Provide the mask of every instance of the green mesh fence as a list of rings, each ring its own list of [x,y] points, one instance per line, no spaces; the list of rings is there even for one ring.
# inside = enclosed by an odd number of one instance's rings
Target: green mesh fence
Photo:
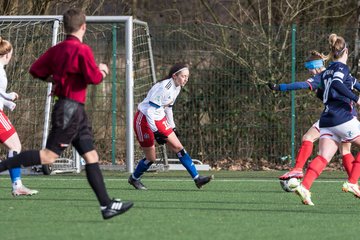
[[[278,83],[291,83],[291,50],[295,43],[296,57],[296,81],[305,81],[309,76],[303,65],[310,50],[316,50],[327,53],[327,38],[330,33],[334,32],[345,37],[354,50],[356,29],[318,29],[296,26],[296,41],[292,44],[291,35],[291,25],[284,29],[275,27],[269,29],[262,27],[263,32],[258,30],[259,26],[233,26],[202,25],[151,26],[152,40],[155,56],[155,60],[159,74],[165,75],[167,70],[174,62],[183,61],[191,65],[191,74],[189,82],[180,95],[174,108],[174,115],[177,127],[182,134],[182,141],[191,156],[215,165],[223,160],[243,160],[249,162],[255,162],[258,166],[262,165],[262,159],[277,164],[287,163],[292,159],[291,142],[291,92],[270,92],[266,85],[269,80]],[[295,114],[295,155],[301,142],[302,135],[318,120],[323,106],[312,91],[296,91]],[[349,60],[351,66],[355,59]]]
[[[356,29],[340,29],[312,28],[305,26],[296,26],[296,43],[291,42],[291,26],[284,28],[275,27],[268,29],[262,26],[237,26],[195,25],[150,26],[157,79],[164,77],[175,62],[188,62],[192,68],[189,82],[180,94],[174,108],[175,121],[181,134],[181,141],[192,157],[215,165],[223,160],[241,160],[255,163],[260,166],[263,159],[276,164],[281,164],[291,159],[291,93],[270,92],[265,84],[269,81],[280,83],[291,83],[291,50],[294,43],[296,51],[296,81],[306,80],[307,76],[303,63],[311,49],[327,52],[327,37],[333,31],[345,37],[353,50],[356,43]],[[92,47],[97,62],[103,62],[109,65],[111,73],[100,86],[92,86],[88,89],[87,110],[93,126],[97,148],[101,159],[109,163],[124,164],[126,154],[125,121],[125,67],[124,24],[89,23],[84,41]],[[23,144],[23,149],[40,148],[42,135],[46,84],[30,77],[28,71],[32,62],[51,45],[52,22],[0,22],[0,33],[2,37],[11,41],[15,50],[14,57],[6,69],[9,81],[8,89],[20,93],[15,111],[8,114],[18,131]],[[134,26],[134,102],[134,113],[138,103],[143,99],[153,83],[149,60],[148,33],[140,26]],[[295,150],[300,146],[302,136],[319,117],[322,110],[322,104],[311,91],[296,91],[295,118]],[[352,53],[349,63],[354,73],[357,71],[357,61]],[[135,161],[143,156],[135,141]],[[60,31],[59,41],[65,36]],[[170,157],[176,157],[169,152]]]
[[[12,43],[14,50],[13,57],[10,62],[6,67],[8,82],[8,92],[13,91],[19,93],[19,98],[16,102],[17,106],[13,112],[8,112],[6,109],[4,110],[17,130],[21,141],[23,149],[40,149],[43,131],[44,119],[46,88],[43,82],[33,79],[28,72],[31,64],[37,56],[38,56],[46,49],[51,46],[52,32],[52,22],[23,22],[0,22],[0,36],[4,39],[8,40]],[[6,152],[3,147],[1,150],[2,158],[6,156]]]
[[[125,164],[126,150],[126,99],[125,76],[126,60],[125,55],[126,51],[125,46],[125,28],[124,24],[116,24],[92,23],[87,25],[87,33],[84,41],[92,47],[97,61],[105,63],[112,69],[111,73],[100,86],[91,86],[88,93],[87,110],[92,123],[96,141],[96,146],[102,160],[116,164]],[[148,90],[153,84],[155,77],[152,72],[150,58],[150,51],[148,43],[149,35],[147,28],[143,25],[134,23],[133,28],[133,57],[134,97],[134,113],[136,110],[137,104],[145,97]],[[135,155],[135,160],[141,159],[143,154],[135,140]]]
[[[95,145],[103,163],[124,164],[126,156],[126,104],[125,72],[126,66],[125,31],[125,23],[114,23],[88,22],[87,31],[83,41],[92,48],[97,62],[106,63],[110,69],[110,73],[99,86],[89,86],[86,105],[88,116],[92,124],[95,140]],[[18,92],[21,98],[17,101],[17,107],[13,113],[5,110],[18,132],[23,145],[23,149],[41,149],[44,124],[44,118],[47,83],[32,78],[28,72],[31,65],[38,57],[50,47],[52,42],[53,20],[47,21],[22,21],[14,18],[14,21],[0,21],[0,36],[10,41],[13,45],[15,53],[12,60],[6,69],[9,81],[8,90]],[[154,72],[151,68],[148,27],[141,23],[133,22],[133,54],[134,100],[135,104],[142,100],[155,79]],[[57,38],[58,43],[65,38],[61,21]],[[70,147],[61,157],[73,159],[74,157]],[[136,143],[136,159],[142,158],[142,154]],[[2,149],[3,158],[6,151]]]

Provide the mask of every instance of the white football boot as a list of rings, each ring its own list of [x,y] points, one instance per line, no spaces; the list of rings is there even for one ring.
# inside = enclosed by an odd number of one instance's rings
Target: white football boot
[[[36,190],[30,189],[26,187],[23,185],[13,188],[12,193],[12,194],[14,197],[19,196],[30,196],[35,195],[39,192]]]
[[[350,183],[347,181],[345,182],[344,183],[342,187],[342,191],[347,192],[354,194],[355,197],[360,198],[360,193],[359,186],[358,184],[354,184]]]
[[[305,188],[301,183],[299,186],[295,188],[295,193],[299,196],[302,201],[303,204],[306,205],[314,206],[314,204],[311,199],[311,195],[310,191]]]

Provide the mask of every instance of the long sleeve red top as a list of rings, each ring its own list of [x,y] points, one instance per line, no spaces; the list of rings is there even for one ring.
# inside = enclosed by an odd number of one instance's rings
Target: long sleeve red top
[[[76,37],[72,35],[68,35],[65,40],[50,48],[33,63],[30,69],[30,74],[36,78],[45,79],[52,75],[54,86],[54,95],[71,99],[84,104],[86,100],[86,89],[88,84],[97,84],[101,83],[103,76],[96,63],[91,48],[87,45],[83,43]]]

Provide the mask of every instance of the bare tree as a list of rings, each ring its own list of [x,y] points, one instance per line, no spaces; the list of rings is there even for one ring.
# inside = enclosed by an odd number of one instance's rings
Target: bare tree
[[[137,9],[137,1],[133,0],[92,0],[10,0],[0,0],[0,14],[5,15],[61,15],[65,11],[70,8],[75,7],[83,9],[86,11],[87,15],[127,15],[131,14],[132,7]]]
[[[257,72],[258,66],[266,66],[269,71],[271,80],[279,79],[282,74],[284,67],[275,67],[278,62],[289,62],[285,60],[284,54],[288,54],[291,38],[291,24],[296,23],[313,26],[322,22],[326,25],[329,20],[339,20],[355,14],[355,10],[352,6],[351,1],[344,1],[300,0],[283,0],[275,2],[268,0],[229,1],[211,0],[200,0],[204,10],[202,15],[196,17],[197,26],[195,30],[178,29],[184,34],[193,40],[200,41],[214,49],[226,57],[236,62],[241,66],[250,69],[253,74],[253,82],[262,83],[266,80],[259,78]],[[259,54],[263,55],[263,59],[259,61]],[[334,14],[330,16],[325,14],[328,12]]]
[[[342,35],[347,34],[346,39],[353,39],[355,31],[346,32],[343,26],[346,22],[350,26],[354,24],[353,18],[355,14],[354,2],[342,0],[335,2],[328,0],[281,0],[277,1],[263,0],[232,1],[210,0],[201,0],[191,3],[187,2],[188,6],[168,5],[160,11],[165,14],[166,21],[172,24],[166,35],[168,39],[173,41],[178,40],[178,46],[177,57],[181,57],[192,64],[192,69],[205,70],[201,72],[202,76],[194,77],[192,81],[199,81],[195,83],[197,96],[201,101],[185,101],[184,105],[201,113],[190,117],[184,114],[184,120],[197,118],[195,125],[204,125],[204,131],[200,130],[196,134],[203,143],[197,145],[204,146],[199,152],[207,152],[206,148],[215,149],[216,152],[238,152],[246,150],[249,157],[255,151],[265,152],[267,156],[271,156],[275,151],[282,152],[277,143],[280,138],[287,138],[288,131],[284,130],[289,124],[288,114],[290,106],[288,98],[275,99],[271,98],[264,100],[271,93],[263,86],[269,81],[282,82],[291,80],[291,46],[292,24],[296,24],[296,46],[297,56],[302,56],[310,50],[315,49],[326,50],[326,39],[329,33],[335,29]],[[208,126],[222,122],[228,122],[233,126],[231,130],[215,128],[210,131]],[[239,82],[246,90],[240,89],[234,85],[223,82],[224,78]],[[218,114],[217,109],[229,111],[232,115]],[[274,133],[264,136],[263,132],[274,128]],[[222,98],[215,101],[210,96],[232,96]],[[299,58],[295,60],[302,65],[303,59]],[[213,140],[214,135],[219,137],[219,142]],[[257,136],[263,136],[262,139],[253,139]],[[298,99],[307,98],[300,95]],[[202,82],[206,78],[207,85]],[[194,48],[195,43],[200,47]],[[190,53],[196,51],[196,55]],[[323,29],[328,26],[332,28]],[[274,144],[263,144],[270,142]]]

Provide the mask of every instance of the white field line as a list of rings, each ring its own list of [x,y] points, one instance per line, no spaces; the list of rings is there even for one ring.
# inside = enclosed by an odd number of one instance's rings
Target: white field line
[[[44,178],[38,177],[40,178],[32,177],[22,177],[23,180],[30,181],[86,181],[86,177],[80,178],[69,178],[67,177],[62,179],[62,178],[55,177],[57,178],[46,177],[48,178]],[[216,178],[215,176],[214,182],[279,182],[279,180],[275,179],[245,179],[247,178],[241,179],[226,179]],[[193,181],[192,179],[188,179],[160,178],[156,179],[152,178],[143,178],[144,181],[149,182],[178,182],[189,181]],[[346,181],[345,177],[343,180],[316,180],[316,182],[327,183],[337,183]],[[129,179],[125,178],[106,178],[105,176],[104,180],[107,181],[126,181]],[[0,179],[6,179],[1,177]]]

